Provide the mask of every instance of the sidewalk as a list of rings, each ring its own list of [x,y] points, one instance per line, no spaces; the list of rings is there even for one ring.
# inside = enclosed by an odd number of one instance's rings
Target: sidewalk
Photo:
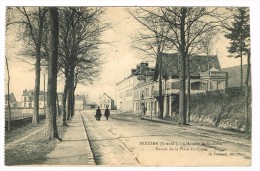
[[[181,128],[181,131],[191,133],[200,136],[217,139],[221,141],[224,141],[234,143],[251,147],[251,140],[245,138],[245,134],[238,132],[234,132],[230,131],[215,127],[205,126],[198,125],[198,123],[190,122],[192,123],[188,123],[192,126],[186,126]],[[155,117],[152,118],[152,121],[150,116],[144,116],[140,119],[148,120],[154,122],[164,123],[169,124],[176,125],[179,123],[172,121],[166,120]]]
[[[96,165],[93,156],[85,129],[83,123],[80,112],[76,112],[72,120],[69,124],[69,126],[66,132],[65,132],[61,142],[57,144],[57,145],[52,152],[47,155],[47,161],[44,163],[47,165]]]

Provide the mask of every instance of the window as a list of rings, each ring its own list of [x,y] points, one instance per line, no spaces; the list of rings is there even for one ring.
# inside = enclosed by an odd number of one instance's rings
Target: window
[[[149,96],[149,88],[146,88],[145,92],[145,96]]]

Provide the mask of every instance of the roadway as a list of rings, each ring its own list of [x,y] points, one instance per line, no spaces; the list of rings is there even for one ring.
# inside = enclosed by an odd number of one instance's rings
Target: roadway
[[[101,121],[96,121],[94,116],[95,110],[89,110],[81,112],[85,128],[87,132],[91,148],[97,165],[108,166],[250,166],[251,162],[251,142],[238,134],[215,128],[208,128],[197,126],[181,127],[177,125],[156,122],[152,122],[148,120],[142,120],[135,115],[125,114],[112,114],[108,121],[102,116]]]

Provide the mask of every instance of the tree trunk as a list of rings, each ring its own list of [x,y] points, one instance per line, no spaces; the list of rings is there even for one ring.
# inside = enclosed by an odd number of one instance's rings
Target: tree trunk
[[[68,85],[69,89],[68,87],[67,101],[67,120],[70,120],[71,119],[71,115],[72,111],[71,112],[72,106],[71,108],[72,102],[71,104],[72,96],[72,91],[71,82],[71,78],[69,78],[69,87]]]
[[[240,75],[241,79],[240,77],[240,85],[241,91],[242,93],[243,81],[243,56],[242,58],[243,54],[242,43],[243,42],[242,37],[240,34],[240,71],[241,69],[240,73],[241,71]]]
[[[45,84],[45,73],[44,76],[44,114],[46,117],[46,103],[45,100],[46,102],[46,97]]]
[[[162,90],[162,61],[160,53],[159,55],[158,53],[159,57],[159,96],[158,100],[159,106],[159,113],[160,111],[159,116],[159,118],[163,118],[164,106],[164,98]]]
[[[64,92],[62,104],[63,108],[62,122],[62,126],[66,126],[67,125],[66,122],[67,118],[66,105],[67,96],[69,83],[68,81],[69,81],[68,77],[66,77],[64,88]]]
[[[181,8],[181,17],[180,32],[181,36],[180,57],[179,63],[180,67],[180,73],[179,77],[180,81],[180,85],[179,104],[179,117],[178,121],[179,125],[186,125],[186,112],[185,95],[186,83],[185,78],[186,72],[185,74],[186,66],[186,61],[185,63],[186,58],[186,54],[185,50],[186,45],[185,38],[185,21],[187,10],[185,7],[183,8]]]
[[[74,80],[74,84],[73,91],[73,114],[75,110],[75,92],[77,87],[77,83],[75,78]]]
[[[8,111],[8,132],[11,132],[11,114],[10,99],[10,75],[9,71],[8,60],[6,56],[5,55],[6,61],[7,75],[7,80],[8,78],[7,83],[7,97]]]
[[[59,104],[58,93],[56,96],[57,107],[58,113],[57,111],[58,115],[62,114],[60,112],[60,108]]]
[[[187,59],[188,57],[187,64],[187,105],[186,103],[187,109],[187,114],[188,122],[190,122],[190,91],[191,87],[190,82],[190,70],[189,66],[190,68],[189,64],[190,60],[189,62],[190,58],[189,60],[190,57],[188,55]]]
[[[70,102],[71,94],[70,87],[68,88],[67,97],[67,120],[70,120],[71,116],[70,118],[71,114],[70,116],[71,110],[70,112],[71,106]]]
[[[241,63],[240,66],[241,73],[240,76],[241,77],[240,80],[240,86],[242,91],[243,83],[243,63],[242,52],[239,54],[241,55],[240,58],[241,61],[239,62]]]
[[[75,98],[74,91],[75,93],[74,89],[75,91],[74,86],[75,88],[74,83],[74,68],[73,70],[71,82],[71,117],[75,116],[74,115],[75,110],[74,112],[75,105]]]
[[[40,63],[41,59],[40,54],[41,56],[40,48],[38,45],[36,48],[36,55],[35,72],[35,80],[34,97],[34,111],[32,121],[32,123],[39,123],[39,100],[40,84]]]
[[[73,109],[73,98],[74,90],[73,92],[74,88],[74,68],[72,65],[70,69],[69,83],[68,96],[67,107],[68,111],[67,109],[68,113],[68,120],[72,118],[70,117],[72,117],[74,112]]]
[[[72,105],[71,108],[72,106],[71,112],[72,110],[72,116],[70,117],[73,117],[75,112],[75,97],[74,90],[73,88],[72,99]]]
[[[59,139],[58,131],[57,127],[56,118],[57,114],[56,107],[57,85],[57,71],[58,51],[58,42],[59,44],[58,38],[59,34],[58,15],[58,11],[57,7],[50,7],[50,43],[49,47],[50,51],[49,55],[48,72],[48,82],[47,107],[46,122],[46,126],[45,137],[50,140],[55,139]]]
[[[248,134],[250,134],[251,130],[250,132],[250,126],[249,111],[249,93],[250,95],[249,90],[249,81],[251,70],[251,64],[250,59],[251,55],[250,57],[250,51],[248,54],[247,65],[248,63],[247,68],[247,73],[245,85],[245,105],[246,113],[246,117],[245,121],[246,119],[245,132]]]

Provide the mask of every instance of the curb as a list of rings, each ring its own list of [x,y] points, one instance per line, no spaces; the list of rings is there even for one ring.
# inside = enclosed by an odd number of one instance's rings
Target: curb
[[[84,122],[83,116],[85,119],[85,116],[80,112],[81,117],[83,125],[87,138],[87,143],[89,147],[87,153],[89,157],[88,156],[89,163],[88,161],[88,165],[96,165],[96,160],[95,162],[93,151],[92,152],[89,139],[85,125],[85,120]]]

